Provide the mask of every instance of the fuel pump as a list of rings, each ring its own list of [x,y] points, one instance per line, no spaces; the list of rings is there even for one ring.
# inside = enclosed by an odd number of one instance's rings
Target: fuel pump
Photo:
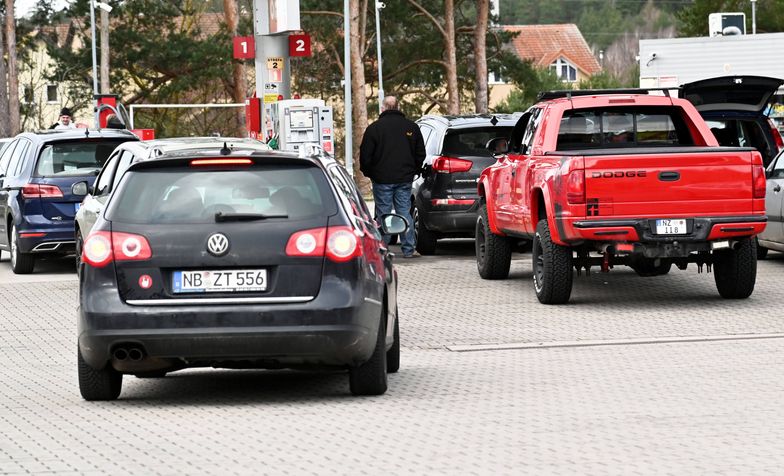
[[[331,107],[325,105],[324,101],[320,99],[291,99],[281,100],[270,104],[270,119],[272,128],[277,139],[279,150],[298,152],[305,147],[313,145],[319,146],[330,155],[334,154],[333,112]]]

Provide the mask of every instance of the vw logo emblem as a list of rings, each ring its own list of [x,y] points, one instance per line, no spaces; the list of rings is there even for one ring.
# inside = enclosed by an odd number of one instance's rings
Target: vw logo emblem
[[[228,252],[229,248],[229,240],[224,234],[220,233],[215,233],[208,238],[207,245],[207,251],[211,254],[217,257],[223,256]]]

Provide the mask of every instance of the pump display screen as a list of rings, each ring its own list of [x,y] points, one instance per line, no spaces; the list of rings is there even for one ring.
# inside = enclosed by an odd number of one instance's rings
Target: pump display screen
[[[313,119],[313,110],[291,110],[290,113],[289,124],[291,128],[312,128],[314,124]]]

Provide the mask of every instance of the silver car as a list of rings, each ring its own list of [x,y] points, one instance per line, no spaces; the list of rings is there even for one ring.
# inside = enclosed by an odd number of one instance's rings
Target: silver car
[[[757,251],[759,259],[764,259],[770,249],[784,253],[784,150],[774,158],[766,171],[767,178],[766,197],[766,212],[768,219],[767,225],[763,232],[757,237],[758,241],[758,246]]]
[[[227,154],[234,150],[263,151],[271,150],[268,146],[259,141],[247,138],[187,137],[123,143],[115,149],[105,163],[92,188],[85,181],[74,185],[74,193],[81,193],[85,196],[75,216],[76,263],[78,271],[81,260],[82,245],[100,216],[113,192],[117,189],[125,172],[131,164],[142,161],[153,160],[165,154],[192,151],[222,145],[227,149]]]

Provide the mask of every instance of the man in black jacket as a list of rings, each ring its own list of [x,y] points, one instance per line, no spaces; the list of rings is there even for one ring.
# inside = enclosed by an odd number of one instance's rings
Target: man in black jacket
[[[409,228],[401,237],[401,246],[404,258],[418,257],[415,248],[415,237],[413,221],[410,215],[412,184],[414,177],[419,174],[426,155],[423,137],[416,123],[407,119],[403,113],[399,111],[397,98],[388,95],[383,101],[383,111],[378,120],[369,126],[365,131],[360,148],[360,169],[372,182],[377,218],[394,210],[408,221]]]

